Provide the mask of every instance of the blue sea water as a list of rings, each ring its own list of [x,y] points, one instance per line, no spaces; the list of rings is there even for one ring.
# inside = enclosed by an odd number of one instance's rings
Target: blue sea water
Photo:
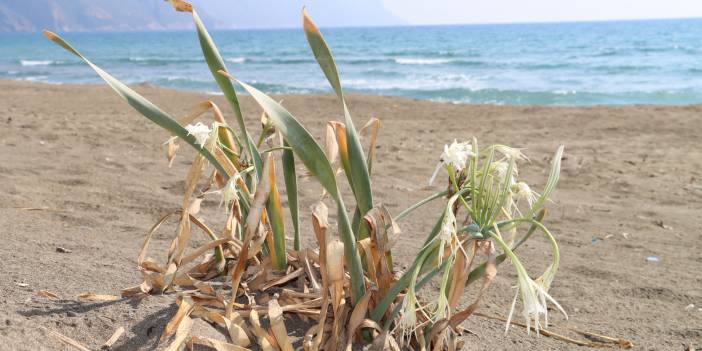
[[[346,90],[358,92],[463,103],[574,105],[613,104],[683,104],[702,103],[702,19],[530,24],[322,29],[334,53]],[[142,33],[70,33],[63,36],[85,55],[118,78],[128,83],[146,82],[180,89],[215,92],[217,88],[206,67],[194,32],[146,32]],[[241,30],[211,32],[230,71],[238,77],[268,92],[283,93],[329,92],[329,87],[312,57],[301,29]],[[39,34],[0,34],[0,78],[59,83],[100,83],[93,71]]]

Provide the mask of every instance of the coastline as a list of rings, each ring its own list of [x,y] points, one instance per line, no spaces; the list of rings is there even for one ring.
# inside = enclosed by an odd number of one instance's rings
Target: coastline
[[[523,147],[533,163],[520,171],[538,190],[547,176],[536,171],[546,168],[558,144],[566,144],[562,175],[546,220],[561,243],[561,268],[551,292],[571,316],[567,322],[552,310],[553,324],[632,340],[638,349],[674,349],[702,343],[702,310],[702,279],[694,267],[702,265],[702,246],[700,242],[702,197],[702,105],[671,106],[651,105],[567,107],[528,105],[479,105],[443,103],[396,97],[348,94],[349,108],[358,126],[372,116],[382,120],[373,179],[377,197],[394,213],[437,190],[425,186],[445,142],[476,136],[481,145],[500,143]],[[163,326],[173,312],[172,296],[154,296],[135,304],[127,300],[108,303],[84,302],[75,297],[84,291],[117,295],[120,289],[139,283],[134,263],[146,231],[164,213],[179,206],[182,180],[193,153],[184,146],[169,170],[162,144],[169,136],[135,112],[105,86],[64,84],[58,85],[0,80],[0,188],[2,245],[0,258],[5,264],[5,278],[0,281],[0,307],[7,312],[0,342],[18,349],[54,349],[61,346],[43,328],[54,330],[96,348],[120,325],[128,331],[117,344],[123,349],[151,349]],[[502,323],[473,316],[464,325],[479,336],[468,334],[465,338],[469,349],[484,350],[576,349],[572,345],[544,337],[526,336],[524,329],[513,326],[505,337]],[[332,94],[275,95],[319,139],[327,120],[340,118],[342,111]],[[231,114],[223,97],[143,85],[134,88],[175,117],[183,116],[194,104],[205,99],[213,99],[231,122]],[[514,272],[506,265],[501,267],[481,312],[505,317],[513,294]],[[436,205],[427,207],[426,213],[400,223],[404,239],[397,243],[401,252],[416,253],[431,224],[428,219],[438,210]],[[531,273],[542,270],[550,258],[541,254],[549,245],[537,239],[522,251]],[[160,260],[173,234],[171,223],[158,232],[151,245],[150,256]],[[260,111],[248,96],[242,96],[242,108],[252,130],[258,132]],[[312,180],[301,180],[303,209],[315,201],[319,187]],[[308,213],[302,213],[303,242],[312,242]],[[35,296],[39,289],[56,293],[63,299],[54,301]],[[397,259],[398,269],[413,259],[411,253]],[[204,215],[216,216],[216,198],[204,202],[215,210]],[[56,252],[57,247],[69,249],[70,253]],[[651,255],[659,258],[658,262],[646,261]]]

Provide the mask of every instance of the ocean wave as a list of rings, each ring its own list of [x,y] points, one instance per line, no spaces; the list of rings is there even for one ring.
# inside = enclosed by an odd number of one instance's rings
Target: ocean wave
[[[592,69],[603,73],[613,74],[620,73],[624,73],[655,70],[659,68],[658,66],[648,65],[620,64],[622,65],[601,65],[593,66]]]
[[[366,58],[341,58],[337,60],[336,61],[343,64],[361,65],[366,64],[385,63],[390,62],[394,62],[394,60],[386,58],[378,58],[368,57]]]
[[[450,63],[454,61],[450,59],[434,58],[394,58],[395,63],[405,65],[438,65]]]
[[[247,62],[265,64],[296,64],[313,63],[315,59],[311,58],[303,58],[294,57],[290,58],[247,58],[246,60]]]
[[[237,64],[241,64],[246,62],[247,61],[246,57],[234,57],[232,58],[226,58],[225,61],[228,62]]]
[[[460,55],[456,52],[445,50],[431,51],[423,50],[398,50],[394,51],[389,51],[381,53],[386,56],[395,57],[413,57],[422,56],[443,57],[445,58],[456,57]],[[474,57],[481,56],[477,53],[461,53],[460,56],[469,57]]]
[[[540,91],[490,88],[480,89],[454,88],[450,89],[424,90],[398,90],[374,91],[378,93],[421,99],[458,103],[532,105],[586,106],[597,105],[655,104],[687,104],[700,102],[702,98],[702,91],[695,91],[687,89],[675,90],[635,91],[626,91],[606,93],[602,92],[567,90],[554,90]]]
[[[202,59],[172,58],[160,58],[138,57],[129,57],[125,58],[116,59],[115,61],[120,62],[129,62],[141,65],[150,66],[157,66],[174,64],[197,63],[202,63],[205,61]]]
[[[40,76],[34,76],[24,77],[19,80],[21,80],[33,82],[45,82],[48,78],[48,76],[44,75]]]
[[[56,63],[58,61],[46,60],[20,60],[21,67],[22,66],[28,67],[33,66],[46,66],[51,65]]]

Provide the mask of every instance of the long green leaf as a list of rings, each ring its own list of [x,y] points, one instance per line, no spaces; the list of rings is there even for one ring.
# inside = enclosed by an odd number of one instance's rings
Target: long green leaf
[[[225,77],[217,73],[219,70],[227,71],[225,64],[215,44],[196,11],[192,10],[193,19],[197,32],[202,51],[208,66],[214,78],[230,105],[236,117],[237,123],[245,141],[256,171],[256,174],[260,179],[262,170],[262,162],[260,154],[254,142],[247,131],[243,116],[237,96],[231,81]]]
[[[344,244],[346,262],[351,279],[352,291],[352,296],[354,303],[364,295],[365,291],[363,272],[360,256],[356,248],[356,243],[343,200],[339,192],[333,170],[324,152],[311,135],[288,111],[277,102],[259,90],[230,76],[229,76],[244,88],[257,102],[264,110],[271,119],[277,130],[281,132],[292,148],[293,152],[297,155],[306,167],[318,180],[335,201],[337,205],[337,217],[339,233]],[[227,75],[226,72],[221,71],[222,74]]]
[[[91,62],[58,35],[49,31],[44,31],[44,35],[49,39],[81,59],[97,73],[115,92],[137,111],[150,120],[188,143],[206,158],[217,170],[222,176],[228,179],[228,174],[208,149],[202,147],[196,143],[196,139],[172,117],[148,100]]]
[[[292,149],[284,149],[282,153],[282,158],[283,172],[289,209],[293,227],[294,235],[294,249],[298,252],[301,248],[301,242],[299,228],[299,212],[298,189],[295,165],[295,159]],[[284,140],[283,145],[287,147],[290,146],[288,142]]]
[[[270,184],[270,191],[268,200],[266,204],[267,212],[272,231],[273,245],[270,249],[273,256],[275,267],[280,270],[287,268],[287,258],[285,236],[285,230],[282,205],[281,204],[280,195],[278,191],[275,170],[275,163],[271,161],[269,173],[261,176],[268,176]],[[268,157],[274,157],[271,152]]]
[[[367,164],[358,134],[345,101],[338,73],[332,54],[321,33],[308,14],[305,9],[303,12],[303,27],[310,47],[318,63],[339,99],[343,107],[346,129],[346,137],[348,145],[349,161],[349,165],[344,165],[345,173],[350,174],[351,186],[361,214],[358,218],[362,218],[373,206],[373,200],[370,176]],[[367,230],[362,230],[359,234],[359,239],[364,239],[367,235]]]

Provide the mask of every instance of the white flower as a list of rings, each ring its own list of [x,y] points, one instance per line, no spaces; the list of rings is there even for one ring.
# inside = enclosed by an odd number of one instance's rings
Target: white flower
[[[559,303],[548,294],[548,291],[555,276],[557,269],[557,264],[554,268],[553,264],[543,275],[535,280],[536,288],[536,293],[542,305],[546,307],[547,300],[552,302],[557,308],[565,317],[567,320],[568,316],[564,310]],[[544,326],[548,328],[548,315],[544,313]]]
[[[402,338],[410,339],[414,333],[415,334],[418,327],[417,322],[417,315],[416,317],[417,309],[417,305],[416,297],[414,291],[414,287],[410,285],[408,292],[403,300],[401,310],[401,316],[399,322],[397,326],[401,331]]]
[[[197,143],[203,148],[212,131],[208,126],[198,121],[195,125],[189,124],[185,127],[189,135],[193,135],[195,138]]]
[[[530,187],[527,183],[520,181],[512,186],[512,191],[515,193],[518,200],[524,200],[528,203],[530,207],[535,203],[539,195],[534,191]]]
[[[453,210],[454,204],[458,198],[458,193],[449,198],[446,205],[445,214],[442,220],[441,227],[437,235],[433,240],[439,240],[438,265],[442,265],[445,252],[445,246],[448,244],[451,250],[455,250],[454,242],[454,237],[457,233],[457,221]]]
[[[529,161],[529,159],[520,151],[523,149],[514,148],[509,146],[503,145],[496,145],[495,147],[497,151],[501,153],[508,159],[522,160]]]
[[[527,327],[527,332],[530,333],[532,320],[537,333],[537,336],[542,326],[541,322],[543,316],[544,327],[548,327],[548,317],[547,300],[552,303],[567,317],[567,315],[559,303],[548,294],[548,289],[547,285],[551,285],[549,279],[544,279],[540,278],[538,283],[530,278],[520,263],[515,265],[518,276],[518,281],[517,290],[509,314],[505,332],[507,332],[511,323],[512,316],[515,308],[517,297],[521,294],[521,298],[523,307],[522,314],[526,321]]]
[[[509,170],[509,162],[499,161],[497,162],[493,162],[490,166],[490,170],[493,176],[501,183],[507,180],[512,184],[516,183],[516,179],[517,171],[516,164],[513,165],[511,175],[506,174]]]
[[[449,145],[445,145],[443,153],[441,154],[440,161],[435,170],[429,182],[429,186],[432,184],[442,166],[451,166],[455,172],[459,172],[465,168],[469,157],[474,156],[471,143],[469,142],[458,143],[456,139]]]
[[[444,217],[441,228],[438,235],[438,238],[443,241],[449,241],[452,237],[455,232],[456,234],[456,219],[454,214],[452,210],[448,208]]]
[[[451,165],[455,171],[459,171],[465,168],[468,158],[469,157],[474,155],[472,150],[472,146],[470,142],[465,142],[459,143],[455,140],[449,145],[444,145],[444,151],[441,156],[441,162],[446,165]]]

